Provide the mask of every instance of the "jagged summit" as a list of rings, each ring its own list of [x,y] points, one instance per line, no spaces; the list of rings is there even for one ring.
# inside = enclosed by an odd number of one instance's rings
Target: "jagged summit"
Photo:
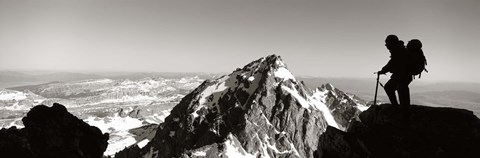
[[[250,157],[312,157],[317,147],[319,137],[326,129],[327,125],[340,128],[325,103],[325,97],[320,95],[314,96],[313,91],[304,86],[302,82],[296,80],[294,76],[287,68],[280,56],[271,55],[251,62],[242,68],[238,68],[230,74],[213,80],[207,80],[180,101],[178,105],[174,107],[170,114],[158,128],[155,138],[142,149],[131,148],[115,155],[119,157],[132,157],[132,155],[147,157],[179,157],[183,156],[192,157],[200,156],[227,157],[245,156]]]
[[[239,68],[230,75],[234,75],[239,73],[243,76],[241,77],[246,77],[251,81],[255,79],[253,78],[260,78],[264,76],[260,76],[264,74],[271,76],[273,75],[276,78],[286,80],[293,79],[291,80],[296,80],[294,76],[292,75],[288,69],[286,64],[283,61],[280,56],[276,55],[270,55],[266,57],[263,57],[250,63],[246,65],[241,69]],[[268,72],[269,73],[264,73],[264,72]]]
[[[248,64],[241,69],[237,69],[230,74],[221,77],[215,80],[207,80],[197,89],[194,91],[202,91],[199,96],[198,102],[193,102],[191,113],[195,118],[203,114],[202,109],[211,109],[212,111],[221,113],[225,106],[230,106],[228,105],[222,106],[217,102],[226,95],[233,92],[237,98],[234,107],[241,107],[244,111],[256,102],[249,97],[263,94],[259,94],[266,89],[270,89],[276,87],[280,87],[285,91],[294,96],[298,101],[300,105],[308,110],[321,110],[328,113],[328,109],[317,99],[309,96],[312,96],[301,83],[297,82],[293,74],[288,70],[286,65],[282,60],[280,56],[274,55],[270,55],[259,59]],[[330,126],[338,127],[331,117],[329,117],[330,122],[328,122]]]
[[[283,61],[280,56],[274,54],[266,57],[263,57],[250,63],[246,65],[242,68],[241,69],[239,68],[234,71],[229,75],[228,76],[240,75],[243,79],[247,78],[248,81],[254,81],[256,77],[258,79],[259,79],[263,77],[272,76],[272,75],[276,78],[284,80],[288,80],[290,79],[295,81],[296,79],[295,78],[290,72],[287,68],[287,66]],[[263,76],[263,75],[267,75],[268,76]]]

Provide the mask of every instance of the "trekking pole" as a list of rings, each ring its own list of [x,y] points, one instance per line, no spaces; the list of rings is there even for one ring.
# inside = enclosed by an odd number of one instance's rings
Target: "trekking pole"
[[[376,86],[374,98],[374,102],[373,105],[376,105],[376,101],[377,97],[378,87],[380,74],[378,72],[376,73],[377,75],[376,82]]]

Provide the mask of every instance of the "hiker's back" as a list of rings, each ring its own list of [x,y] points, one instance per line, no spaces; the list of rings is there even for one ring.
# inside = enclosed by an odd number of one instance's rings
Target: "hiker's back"
[[[421,72],[425,70],[427,72],[428,72],[425,67],[427,64],[427,62],[422,49],[422,43],[417,39],[413,39],[407,44],[408,54],[408,63],[409,61],[408,67],[409,74],[414,76],[418,74],[421,78]]]

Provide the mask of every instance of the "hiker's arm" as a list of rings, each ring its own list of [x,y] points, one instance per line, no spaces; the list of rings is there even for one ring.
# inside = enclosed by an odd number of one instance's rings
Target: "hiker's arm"
[[[392,60],[389,60],[387,64],[381,69],[382,70],[377,73],[379,74],[384,74],[390,71],[392,66]]]

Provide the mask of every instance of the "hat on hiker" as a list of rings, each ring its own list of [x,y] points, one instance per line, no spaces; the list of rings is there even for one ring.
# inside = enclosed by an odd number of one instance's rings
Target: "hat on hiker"
[[[399,41],[398,37],[396,35],[390,34],[392,35],[388,35],[385,41],[385,43],[391,43]]]

